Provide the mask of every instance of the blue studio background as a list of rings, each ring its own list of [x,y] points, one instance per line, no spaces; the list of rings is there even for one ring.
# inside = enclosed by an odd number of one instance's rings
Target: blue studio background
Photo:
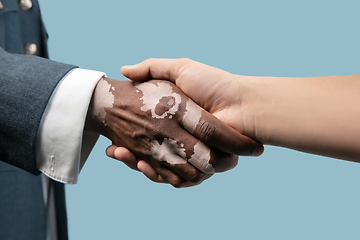
[[[282,0],[224,0],[220,1],[202,0],[127,0],[72,0],[52,1],[40,0],[44,20],[49,33],[50,57],[54,60],[78,65],[83,68],[105,71],[110,78],[125,79],[120,72],[120,66],[137,63],[150,57],[165,58],[180,58],[185,57],[238,74],[264,76],[310,76],[356,74],[360,72],[360,60],[359,1],[305,0],[300,1]],[[101,137],[80,175],[79,184],[66,187],[68,207],[70,239],[224,239],[360,239],[360,164],[306,154],[280,148],[267,146],[264,154],[260,158],[241,157],[238,166],[229,172],[216,175],[199,186],[187,189],[176,189],[168,185],[152,183],[141,174],[129,169],[123,164],[105,156],[104,149],[111,142]]]

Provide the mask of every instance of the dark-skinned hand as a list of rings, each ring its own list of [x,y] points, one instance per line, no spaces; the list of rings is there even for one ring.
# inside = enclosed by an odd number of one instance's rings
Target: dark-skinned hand
[[[200,183],[211,176],[214,172],[225,171],[236,166],[238,157],[232,154],[244,154],[244,150],[250,154],[254,148],[261,146],[261,144],[239,133],[202,109],[190,99],[178,88],[170,82],[154,80],[143,83],[135,83],[131,81],[119,81],[107,78],[102,78],[96,87],[89,110],[85,128],[88,130],[98,132],[112,140],[114,145],[128,149],[136,158],[145,160],[157,173],[159,182],[166,181],[176,187],[183,187],[192,186]]]

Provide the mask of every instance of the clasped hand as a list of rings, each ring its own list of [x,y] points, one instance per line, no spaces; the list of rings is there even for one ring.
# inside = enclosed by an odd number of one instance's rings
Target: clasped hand
[[[172,83],[155,79],[144,83],[135,83],[131,81],[119,81],[107,78],[102,78],[96,87],[88,113],[85,129],[98,132],[110,139],[114,145],[128,149],[136,158],[145,160],[156,172],[159,176],[158,181],[166,181],[176,187],[182,187],[195,185],[210,177],[215,172],[226,171],[236,166],[238,157],[233,154],[250,154],[254,148],[261,146],[259,143],[241,134],[219,120],[196,104]]]

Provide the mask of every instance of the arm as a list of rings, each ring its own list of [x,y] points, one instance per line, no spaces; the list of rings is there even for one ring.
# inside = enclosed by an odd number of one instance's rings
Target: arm
[[[40,171],[53,179],[64,183],[73,184],[77,183],[78,176],[82,167],[96,142],[99,136],[99,133],[91,133],[84,130],[85,119],[94,88],[99,80],[105,75],[101,72],[77,68],[70,71],[58,84],[47,104],[46,108],[43,114],[37,135],[36,154],[37,166]]]
[[[66,73],[75,67],[75,66],[58,63],[40,57],[11,54],[0,48],[0,67],[1,71],[0,78],[0,110],[1,114],[0,121],[0,160],[6,162],[30,172],[34,174],[39,174],[36,164],[36,141],[37,131],[43,112],[52,93],[58,83]]]
[[[177,60],[149,59],[140,64],[122,69],[124,75],[135,81],[141,81],[151,79],[167,79],[172,81],[197,103],[216,116],[240,132],[263,143],[295,149],[301,151],[353,161],[360,162],[360,127],[359,123],[360,115],[360,75],[328,77],[292,78],[264,77],[251,77],[234,75],[212,67],[186,59]]]
[[[266,144],[280,146],[315,154],[347,160],[360,162],[360,127],[359,123],[360,117],[360,74],[350,76],[340,76],[297,78],[280,78],[246,77],[236,76],[237,81],[247,89],[244,93],[245,104],[251,105],[253,114],[248,116],[247,124],[255,124],[250,134]]]

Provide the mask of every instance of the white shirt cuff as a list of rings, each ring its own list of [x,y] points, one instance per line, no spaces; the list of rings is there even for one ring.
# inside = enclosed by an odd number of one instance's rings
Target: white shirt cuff
[[[64,183],[73,184],[77,183],[78,176],[86,160],[97,140],[100,134],[84,131],[84,126],[89,104],[95,87],[99,80],[105,75],[103,72],[81,69],[73,69],[61,80],[52,94],[42,117],[37,136],[37,166],[39,170],[49,177],[57,181]]]

